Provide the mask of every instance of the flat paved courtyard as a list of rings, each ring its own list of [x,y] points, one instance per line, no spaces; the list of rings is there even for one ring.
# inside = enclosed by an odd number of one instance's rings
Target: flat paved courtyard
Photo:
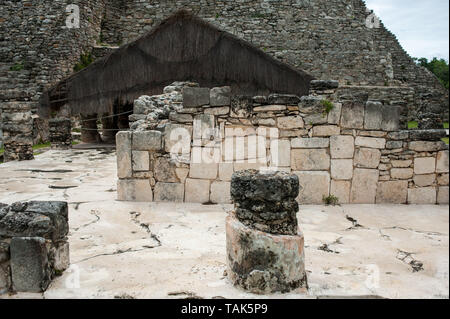
[[[306,256],[309,290],[282,295],[261,296],[249,294],[232,286],[226,277],[225,234],[224,228],[225,216],[233,205],[214,205],[159,203],[136,203],[116,201],[116,159],[114,151],[89,150],[49,151],[37,156],[35,161],[6,163],[0,165],[0,201],[8,204],[21,200],[63,200],[69,202],[71,268],[55,280],[44,294],[19,294],[2,298],[186,298],[190,297],[213,298],[301,298],[352,297],[357,296],[395,298],[449,298],[449,206],[367,205],[348,205],[332,207],[318,206],[301,206],[298,214],[300,226],[305,236]]]

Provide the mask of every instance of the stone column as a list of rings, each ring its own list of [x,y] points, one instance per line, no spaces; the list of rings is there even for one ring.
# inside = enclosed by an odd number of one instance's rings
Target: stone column
[[[49,138],[51,143],[51,147],[57,149],[68,149],[72,148],[71,122],[71,120],[67,118],[60,118],[54,119],[49,120]]]
[[[81,141],[85,143],[101,143],[102,141],[101,137],[97,129],[97,114],[93,114],[87,116],[81,115]]]
[[[298,205],[296,201],[299,191],[299,181],[297,176],[282,172],[271,172],[263,173],[253,170],[235,172],[232,177],[231,188],[231,195],[235,204],[235,210],[226,218],[227,257],[228,275],[233,284],[253,293],[262,294],[280,292],[285,293],[298,288],[307,288],[307,280],[304,259],[304,238],[298,227],[296,215],[298,211]]]

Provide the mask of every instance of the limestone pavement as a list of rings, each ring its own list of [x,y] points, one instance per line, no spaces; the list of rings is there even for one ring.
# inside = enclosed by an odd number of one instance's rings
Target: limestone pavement
[[[305,237],[305,258],[309,289],[290,293],[263,296],[250,294],[232,286],[225,275],[226,263],[225,218],[232,205],[216,205],[128,202],[116,202],[116,184],[117,174],[115,154],[111,151],[91,150],[53,150],[37,156],[35,161],[11,162],[0,165],[0,201],[9,204],[21,200],[61,200],[69,202],[70,224],[69,238],[71,267],[53,282],[44,294],[30,294],[4,295],[0,298],[176,298],[196,297],[209,298],[221,296],[227,298],[311,298],[363,296],[393,298],[449,298],[449,205],[346,205],[333,207],[300,205],[298,217],[300,227]]]

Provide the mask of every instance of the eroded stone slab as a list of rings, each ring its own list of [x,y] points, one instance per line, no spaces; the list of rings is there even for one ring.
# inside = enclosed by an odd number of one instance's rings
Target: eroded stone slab
[[[437,195],[436,188],[434,187],[421,187],[417,188],[409,188],[408,191],[408,203],[411,204],[436,204],[437,199]]]
[[[436,171],[436,172],[441,173],[449,173],[449,151],[442,151],[437,154]]]
[[[371,204],[375,203],[376,196],[377,186],[379,175],[379,171],[375,169],[364,169],[356,168],[354,172],[352,183],[351,193],[350,200],[351,203],[366,204]]]
[[[134,201],[149,202],[153,201],[153,193],[152,189],[150,185],[150,181],[145,179],[119,179],[117,183],[117,192],[119,201]]]
[[[353,160],[351,159],[332,159],[331,162],[331,176],[333,179],[340,180],[351,180],[353,176]]]
[[[299,179],[300,187],[300,191],[297,200],[300,204],[321,204],[323,201],[323,197],[329,196],[330,192],[330,175],[328,172],[320,171],[315,172],[313,171],[305,171],[303,172],[297,171],[292,172],[297,175]]]
[[[326,149],[292,149],[291,154],[291,163],[293,171],[301,171],[324,170],[328,170],[330,167],[330,157]]]
[[[380,164],[381,154],[380,150],[376,149],[364,148],[360,148],[356,150],[355,157],[355,166],[359,168],[378,168],[379,164]]]
[[[348,204],[350,199],[350,197],[351,181],[332,180],[331,182],[330,195],[333,195],[337,197],[340,204]]]
[[[14,290],[20,292],[41,292],[45,291],[50,283],[51,274],[50,273],[50,268],[48,264],[48,253],[45,239],[40,237],[13,237],[10,245],[11,257],[11,261],[10,259],[13,287]]]
[[[159,182],[155,184],[154,194],[154,198],[155,202],[184,202],[184,184],[180,183],[169,183]]]
[[[212,203],[221,204],[227,204],[231,203],[231,196],[230,192],[231,186],[231,182],[225,182],[213,181],[211,185],[210,200]]]
[[[434,173],[436,169],[436,159],[433,157],[423,157],[419,158],[415,158],[414,161],[414,173],[417,174],[427,174]]]
[[[330,137],[330,153],[332,158],[335,159],[348,159],[353,158],[354,154],[354,137],[352,136],[334,136]]]
[[[408,181],[387,181],[378,183],[376,202],[379,203],[404,204],[407,202],[408,188]]]
[[[210,201],[210,180],[195,179],[187,178],[185,184],[185,202],[196,203],[206,203]]]

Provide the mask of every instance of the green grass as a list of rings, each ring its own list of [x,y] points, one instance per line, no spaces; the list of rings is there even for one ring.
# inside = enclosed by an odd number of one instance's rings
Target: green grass
[[[444,129],[449,129],[449,123],[447,122],[443,124]]]
[[[72,141],[72,145],[78,145],[79,143],[80,142],[74,141]]]
[[[50,147],[51,145],[51,143],[49,142],[47,143],[37,144],[32,147],[34,151],[35,150],[38,150],[43,148]]]
[[[0,148],[0,154],[1,156],[4,152],[4,147]]]
[[[411,121],[409,122],[408,123],[408,129],[417,129],[418,127],[418,122],[416,121]]]
[[[444,137],[446,138],[442,138],[442,142],[443,140],[448,146],[449,144],[449,137]]]

